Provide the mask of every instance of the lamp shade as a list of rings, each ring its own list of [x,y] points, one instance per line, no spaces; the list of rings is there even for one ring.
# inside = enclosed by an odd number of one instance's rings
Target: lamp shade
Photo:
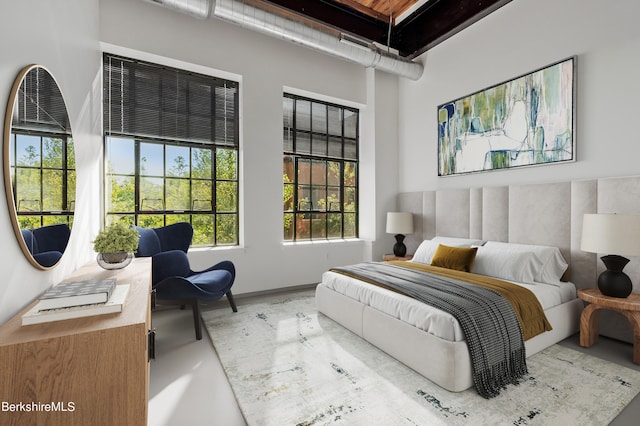
[[[616,214],[584,214],[581,243],[581,250],[594,253],[622,255],[629,256],[640,256],[640,215]]]
[[[386,231],[387,233],[396,234],[409,234],[413,233],[413,217],[412,213],[406,212],[387,212]]]

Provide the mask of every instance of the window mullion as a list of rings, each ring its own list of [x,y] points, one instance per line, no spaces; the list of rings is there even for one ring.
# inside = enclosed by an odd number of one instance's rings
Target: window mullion
[[[61,139],[62,143],[62,164],[61,168],[62,180],[62,197],[61,201],[62,205],[60,207],[63,212],[68,210],[68,204],[67,183],[68,178],[67,145],[67,137],[64,137],[64,139]]]
[[[194,178],[193,173],[193,158],[192,147],[188,147],[189,156],[188,161],[189,159],[189,164],[188,187],[189,192],[188,201],[188,209],[187,211],[189,215],[189,222],[192,223],[192,215],[194,211],[193,196],[193,182]]]
[[[212,181],[211,190],[212,192],[211,197],[212,201],[213,221],[213,243],[217,244],[218,239],[217,224],[218,220],[217,201],[217,193],[216,189],[218,184],[217,174],[218,160],[217,149],[213,148],[211,153],[212,157],[211,177]]]
[[[43,164],[44,156],[43,138],[41,135],[39,139],[40,141],[40,161],[39,168],[40,180],[39,184],[40,200],[39,199],[40,204],[39,208],[40,212],[40,226],[44,226],[44,217],[42,213],[44,213],[44,208],[43,204],[44,196],[44,162]]]
[[[218,238],[218,229],[217,225],[218,221],[217,200],[217,193],[216,189],[218,184],[217,173],[218,162],[217,157],[217,151],[215,144],[211,154],[212,156],[211,178],[212,182],[211,189],[212,193],[211,196],[212,204],[211,208],[213,212],[213,244],[217,246]],[[211,113],[210,130],[214,144],[217,142],[218,138],[216,126],[217,120],[217,107],[216,109],[217,96],[215,88],[211,89],[210,105]]]
[[[141,170],[140,165],[140,142],[137,138],[134,141],[134,152],[135,156],[134,165],[135,172],[134,179],[134,189],[135,195],[134,204],[134,222],[137,226],[140,223],[138,222],[141,208],[140,201],[141,192],[140,188],[141,180],[140,174]]]
[[[329,240],[329,216],[331,208],[329,197],[329,162],[327,158],[329,154],[328,148],[329,138],[329,128],[328,124],[329,122],[328,105],[323,105],[324,109],[325,122],[324,125],[324,134],[325,156],[324,166],[325,172],[324,180],[325,202],[325,210],[324,214],[325,222],[324,226],[325,230],[325,238]]]
[[[292,135],[292,149],[293,153],[297,154],[297,100],[293,99],[292,121],[292,125],[291,129]]]
[[[166,156],[166,148],[167,148],[166,144],[163,144],[162,147],[163,156],[162,160],[163,164],[163,173],[162,178],[163,184],[162,199],[163,221],[163,226],[166,226],[166,221],[168,210],[167,212],[166,206],[167,188],[168,184],[167,179]]]
[[[309,208],[308,212],[309,228],[309,236],[310,240],[314,240],[313,223],[313,217],[316,212],[314,204],[314,187],[313,185],[314,181],[313,177],[314,175],[313,170],[314,160],[310,159],[308,162],[309,168]],[[309,152],[312,152],[311,146],[313,137],[310,131],[309,142]],[[312,105],[310,102],[310,113],[311,111]],[[312,121],[311,116],[309,121]],[[311,122],[310,127],[311,129]]]
[[[292,222],[293,230],[293,241],[297,241],[297,222],[299,211],[298,202],[299,204],[298,189],[299,179],[298,181],[299,158],[296,154],[293,157],[294,162],[293,173],[293,223]]]
[[[341,233],[341,237],[344,238],[345,228],[345,211],[344,207],[345,203],[344,178],[344,172],[345,166],[344,161],[340,160],[340,171],[339,175],[340,183],[340,199],[341,201],[339,211],[340,209]]]

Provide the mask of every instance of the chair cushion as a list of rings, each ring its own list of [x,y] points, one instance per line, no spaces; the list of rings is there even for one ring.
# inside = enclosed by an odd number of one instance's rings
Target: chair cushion
[[[217,299],[225,295],[230,289],[233,284],[233,280],[231,274],[225,270],[216,270],[193,274],[186,278],[174,276],[164,279],[153,286],[156,290],[156,299],[164,301],[170,300],[175,301],[179,301],[196,299],[207,300]]]
[[[58,251],[48,251],[45,252],[33,254],[34,259],[38,262],[38,264],[44,267],[51,267],[55,265],[62,257],[62,253]]]
[[[160,241],[156,233],[153,229],[148,228],[136,227],[139,235],[139,243],[138,248],[136,253],[136,257],[149,257],[154,255],[160,252],[161,248]]]
[[[204,292],[209,293],[210,296],[214,296],[221,292],[222,294],[226,293],[231,286],[232,282],[232,276],[227,270],[213,270],[194,274],[185,278],[190,282],[200,288]]]

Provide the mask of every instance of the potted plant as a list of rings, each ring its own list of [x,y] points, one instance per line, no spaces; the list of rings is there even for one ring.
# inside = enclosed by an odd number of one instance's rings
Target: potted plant
[[[120,223],[115,223],[106,227],[98,233],[93,243],[94,251],[98,252],[98,263],[103,267],[107,269],[113,269],[122,268],[129,264],[133,256],[133,252],[137,249],[138,245],[139,236],[137,231],[134,227],[130,227]]]

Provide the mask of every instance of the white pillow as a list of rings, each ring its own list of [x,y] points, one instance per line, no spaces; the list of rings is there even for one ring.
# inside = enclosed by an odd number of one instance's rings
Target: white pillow
[[[470,247],[473,245],[482,245],[485,240],[448,237],[443,237],[437,236],[430,240],[424,240],[417,249],[411,261],[426,264],[430,264],[439,244],[441,244],[453,247]]]
[[[483,247],[501,248],[513,251],[522,251],[534,253],[541,261],[541,265],[535,276],[535,281],[550,284],[558,284],[568,267],[568,265],[561,253],[559,248],[550,246],[520,244],[489,241]]]
[[[473,273],[489,276],[515,282],[533,284],[535,281],[535,275],[542,265],[541,259],[533,253],[525,251],[509,250],[499,247],[490,247],[482,246],[478,248],[472,270]]]

